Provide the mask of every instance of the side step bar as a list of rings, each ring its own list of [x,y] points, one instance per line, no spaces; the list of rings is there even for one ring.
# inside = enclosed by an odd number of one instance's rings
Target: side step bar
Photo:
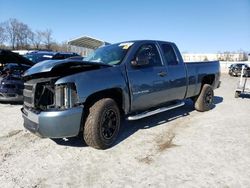
[[[132,116],[127,117],[127,120],[136,120],[144,118],[150,116],[166,111],[180,107],[186,104],[184,103],[186,102],[182,101],[177,103],[176,104],[165,107],[162,107],[152,111],[148,111]]]

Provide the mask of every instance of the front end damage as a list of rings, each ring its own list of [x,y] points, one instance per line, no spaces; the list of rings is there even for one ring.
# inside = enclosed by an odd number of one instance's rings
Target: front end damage
[[[29,81],[24,84],[24,106],[28,108],[37,110],[38,111],[43,111],[50,110],[54,109],[63,110],[74,107],[80,105],[79,100],[77,93],[75,84],[73,83],[58,84],[58,85],[55,84],[56,78],[49,78],[45,79],[37,79]]]
[[[31,80],[25,83],[24,90],[24,105],[22,109],[23,116],[24,120],[24,127],[34,133],[42,137],[58,138],[75,136],[79,133],[81,121],[81,119],[83,112],[83,106],[78,103],[76,88],[74,84],[72,83],[63,84],[59,85],[55,85],[55,78],[48,78],[46,79],[39,79]]]
[[[52,66],[51,70],[42,73],[38,70],[34,73],[30,74],[26,74],[24,78],[26,81],[24,84],[24,104],[21,111],[24,119],[24,127],[33,133],[41,137],[58,138],[78,136],[81,126],[81,121],[84,110],[83,103],[80,102],[79,95],[75,83],[69,82],[57,84],[58,80],[67,76],[74,74],[101,68],[100,65],[93,64],[88,64],[81,62],[69,62],[66,60],[61,62],[62,64],[57,63],[55,67]]]

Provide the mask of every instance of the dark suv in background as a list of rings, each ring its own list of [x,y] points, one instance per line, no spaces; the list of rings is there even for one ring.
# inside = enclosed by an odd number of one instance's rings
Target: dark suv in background
[[[22,102],[23,100],[23,96],[24,82],[22,79],[22,74],[34,64],[34,63],[23,57],[22,56],[12,52],[8,50],[1,50],[0,48],[0,101],[13,102]]]
[[[238,63],[230,65],[229,70],[229,72],[228,72],[230,76],[239,76],[241,75],[242,67],[245,66],[243,73],[243,76],[248,76],[246,77],[250,76],[250,68],[247,64],[241,63]]]
[[[82,57],[80,56],[79,55],[79,54],[71,52],[60,52],[44,51],[35,51],[31,52],[23,56],[25,57],[31,61],[35,63],[36,63],[46,60],[53,60],[66,59],[72,57]]]

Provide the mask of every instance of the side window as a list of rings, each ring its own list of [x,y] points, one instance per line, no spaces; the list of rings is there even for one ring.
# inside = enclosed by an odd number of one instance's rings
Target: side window
[[[147,57],[149,61],[149,66],[162,66],[162,64],[159,53],[155,45],[153,44],[145,44],[143,45],[139,48],[139,49],[136,54],[136,57],[143,56],[143,57]]]
[[[177,58],[173,49],[171,45],[167,44],[163,44],[162,47],[163,52],[164,54],[164,58],[168,65],[177,65],[178,63]]]

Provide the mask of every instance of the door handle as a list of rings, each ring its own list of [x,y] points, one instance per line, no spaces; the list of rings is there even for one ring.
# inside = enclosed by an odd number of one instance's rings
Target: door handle
[[[163,71],[162,71],[157,74],[162,77],[163,77],[167,75],[167,73]]]

